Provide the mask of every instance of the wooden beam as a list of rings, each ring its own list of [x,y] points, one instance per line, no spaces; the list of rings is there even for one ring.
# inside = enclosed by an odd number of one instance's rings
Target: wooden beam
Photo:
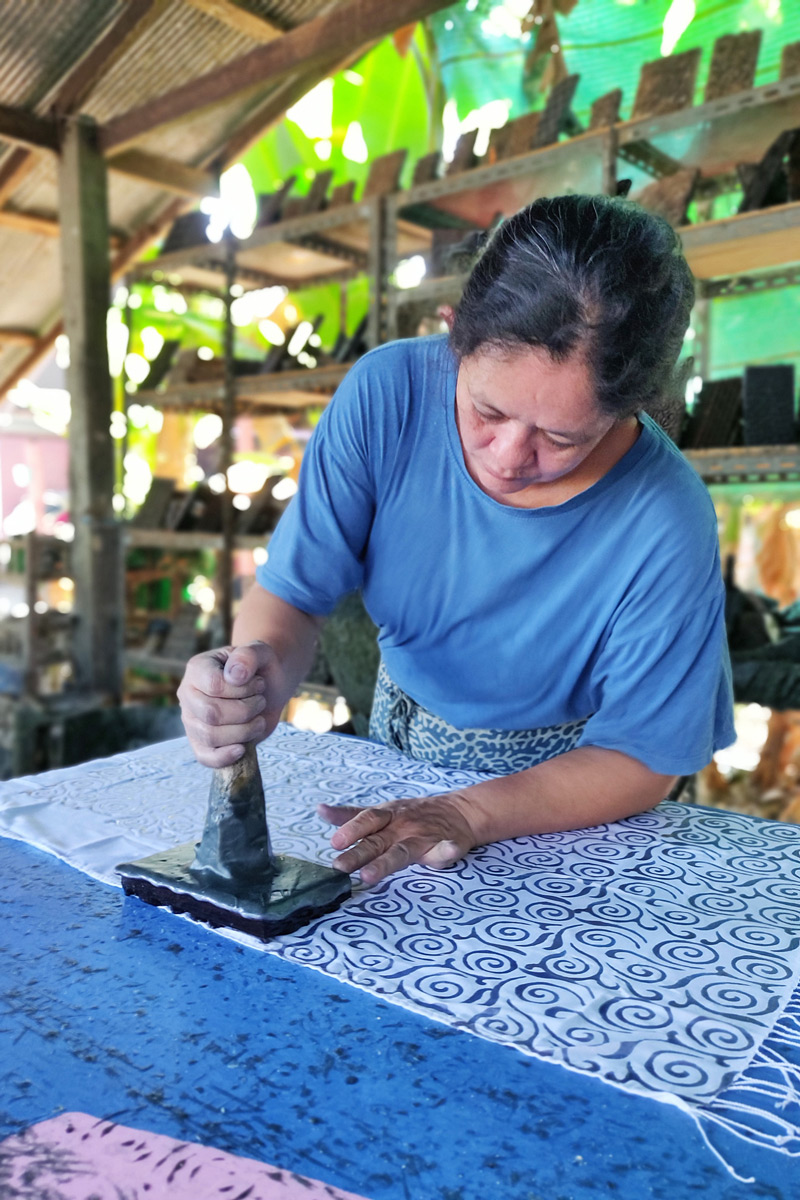
[[[272,22],[243,8],[232,0],[185,0],[190,6],[205,13],[234,30],[260,42],[267,43],[282,35],[283,31]]]
[[[166,8],[168,0],[127,0],[119,14],[109,27],[95,42],[63,80],[59,83],[52,103],[54,112],[61,115],[76,111],[124,52]]]
[[[60,236],[61,229],[58,218],[50,217],[16,210],[0,209],[0,228],[4,227],[35,236],[43,236],[55,238]],[[111,232],[109,245],[114,249],[120,248],[124,244],[120,232]]]
[[[182,163],[134,148],[111,157],[107,163],[109,169],[127,176],[194,199],[218,195],[218,181],[214,172]],[[0,221],[18,228],[23,228],[23,221],[29,223],[29,232],[48,232],[44,227],[49,219],[16,212],[6,214],[1,207],[36,164],[38,156],[22,148],[16,148],[0,166]],[[58,232],[57,222],[53,220],[54,234]],[[2,220],[7,214],[10,218],[6,223]]]
[[[215,174],[202,168],[187,165],[135,148],[131,148],[108,159],[106,164],[110,170],[144,181],[150,182],[167,190],[196,199],[219,194],[219,186]]]
[[[101,145],[105,151],[131,143],[152,130],[253,87],[277,82],[300,69],[311,70],[320,63],[353,52],[354,48],[375,40],[401,26],[423,18],[449,5],[453,0],[396,0],[391,6],[384,0],[350,0],[332,12],[311,21],[229,63],[116,118],[112,118],[100,131]]]
[[[70,361],[66,382],[72,399],[69,433],[70,469],[70,512],[75,531],[71,552],[77,620],[73,642],[77,684],[80,689],[119,698],[122,674],[120,537],[112,506],[114,483],[114,450],[108,432],[113,403],[107,351],[106,323],[110,283],[108,211],[105,164],[97,144],[95,123],[85,117],[67,123],[59,164],[59,204],[63,231],[61,245],[65,331],[70,341]]]
[[[58,122],[52,118],[43,118],[23,109],[0,105],[0,138],[26,146],[57,151],[59,143]]]
[[[37,155],[21,147],[17,147],[8,154],[0,166],[0,208],[11,197],[16,189],[37,163]]]
[[[33,346],[37,341],[37,335],[34,331],[21,329],[5,328],[0,328],[0,346],[5,345],[14,345]]]
[[[1,209],[0,214],[0,226],[37,236],[58,237],[60,232],[60,227],[57,219],[15,210]]]

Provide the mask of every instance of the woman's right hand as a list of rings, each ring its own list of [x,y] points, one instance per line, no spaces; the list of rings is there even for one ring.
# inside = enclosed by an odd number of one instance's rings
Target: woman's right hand
[[[221,648],[194,656],[189,662],[177,693],[185,731],[196,757],[201,764],[214,768],[231,765],[243,756],[246,742],[260,741],[271,733],[279,721],[283,705],[282,668],[275,651],[265,642],[255,641],[248,644]]]

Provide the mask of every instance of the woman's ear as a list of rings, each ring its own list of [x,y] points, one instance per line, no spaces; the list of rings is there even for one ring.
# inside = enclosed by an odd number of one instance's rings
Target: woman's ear
[[[453,306],[449,305],[442,305],[437,308],[437,316],[445,322],[449,331],[452,332],[455,315]]]

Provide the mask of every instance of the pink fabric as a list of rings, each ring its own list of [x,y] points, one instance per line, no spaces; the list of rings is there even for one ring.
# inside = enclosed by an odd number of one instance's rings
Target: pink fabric
[[[120,1195],[150,1196],[154,1200],[269,1200],[365,1200],[321,1182],[248,1159],[203,1146],[137,1130],[80,1113],[68,1113],[33,1126],[0,1142],[0,1193],[4,1200],[23,1200],[36,1195],[57,1200],[119,1200]]]

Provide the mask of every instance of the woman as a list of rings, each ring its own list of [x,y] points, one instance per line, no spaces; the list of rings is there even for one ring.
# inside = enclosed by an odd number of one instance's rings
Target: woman
[[[477,845],[517,836],[596,825],[644,810],[664,798],[676,777],[699,769],[734,736],[715,512],[702,482],[644,410],[668,395],[693,301],[693,281],[670,226],[630,204],[600,197],[567,196],[538,201],[499,226],[466,283],[448,338],[413,339],[376,348],[354,365],[322,419],[304,458],[299,491],[270,542],[269,558],[241,606],[231,647],[193,658],[179,691],[187,734],[200,761],[214,767],[236,761],[247,742],[268,736],[309,665],[321,621],[342,595],[358,587],[378,628],[382,658],[370,735],[422,759],[494,771],[500,777],[445,794],[366,808],[319,808],[333,824],[338,867],[372,883],[414,861],[443,868]]]

